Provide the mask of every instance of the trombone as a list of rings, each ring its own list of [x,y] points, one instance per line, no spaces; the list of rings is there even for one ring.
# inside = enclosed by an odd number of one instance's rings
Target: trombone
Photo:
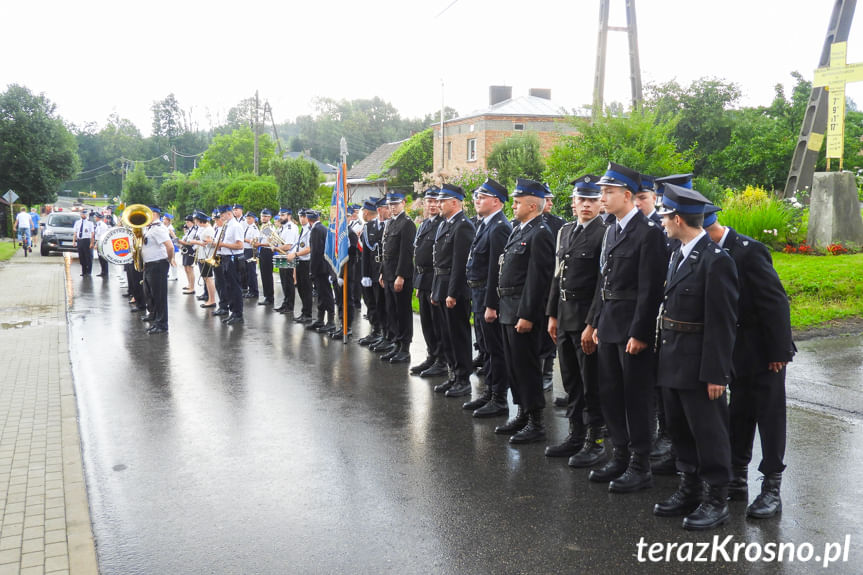
[[[220,229],[218,237],[214,243],[212,252],[208,257],[202,260],[204,264],[211,266],[213,268],[219,267],[221,260],[221,256],[216,253],[223,240],[228,225],[223,223]]]

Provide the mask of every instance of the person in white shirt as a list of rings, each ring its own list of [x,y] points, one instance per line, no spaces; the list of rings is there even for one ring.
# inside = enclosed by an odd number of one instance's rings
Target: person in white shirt
[[[296,290],[300,296],[302,309],[300,315],[293,318],[294,323],[308,324],[312,322],[313,290],[310,272],[310,233],[311,227],[306,216],[306,210],[302,209],[298,211],[300,224],[299,237],[295,240],[295,244],[288,256],[289,260],[297,259],[297,265],[294,276],[296,285]]]
[[[290,258],[290,253],[296,251],[295,247],[299,238],[299,232],[298,227],[292,220],[292,210],[289,208],[281,208],[279,211],[279,219],[280,227],[279,234],[284,243],[274,249],[281,255],[286,255]],[[295,269],[281,268],[279,272],[280,281],[283,293],[283,299],[281,304],[273,310],[282,313],[293,314],[295,299],[295,286],[296,280]]]
[[[17,215],[13,224],[13,230],[17,232],[17,238],[19,243],[23,244],[25,236],[28,240],[27,245],[30,246],[30,241],[34,227],[33,221],[27,212],[26,207],[22,207],[18,215]],[[26,247],[24,248],[32,252],[32,247]]]
[[[197,231],[194,238],[188,241],[195,246],[196,252],[196,257],[200,271],[200,275],[204,282],[205,287],[204,294],[198,298],[206,301],[200,305],[203,308],[210,308],[215,307],[216,303],[215,299],[217,291],[215,285],[213,268],[208,264],[204,262],[209,256],[213,248],[214,237],[215,233],[210,223],[210,218],[204,213],[199,211],[194,214],[195,223],[197,227]]]
[[[224,235],[217,252],[221,257],[219,267],[223,270],[225,285],[226,307],[218,310],[213,314],[226,316],[221,321],[229,325],[242,324],[244,320],[243,315],[243,300],[240,286],[239,271],[238,267],[241,263],[243,251],[243,226],[235,219],[228,205],[220,207],[220,217],[225,230]]]
[[[160,220],[156,220],[145,229],[142,250],[142,257],[144,264],[144,291],[148,312],[141,320],[153,322],[147,333],[151,335],[168,332],[167,284],[168,274],[168,268],[173,265],[174,245],[166,228]]]
[[[243,253],[245,269],[245,289],[244,298],[256,298],[259,296],[257,272],[256,250],[254,246],[261,233],[256,224],[257,218],[256,214],[252,212],[245,213],[246,226],[243,237]]]
[[[194,254],[196,246],[189,241],[197,238],[198,227],[195,223],[194,217],[191,213],[184,218],[183,234],[182,237],[177,239],[178,243],[182,246],[181,250],[182,256],[182,262],[188,285],[183,288],[183,294],[190,295],[195,293],[194,283],[195,281],[194,266],[195,256]]]
[[[109,230],[108,226],[105,224],[103,216],[99,213],[94,213],[95,223],[95,229],[94,233],[95,237],[95,243],[97,246],[102,239]],[[108,278],[109,274],[109,262],[99,254],[98,256],[100,267],[100,273],[96,274],[99,277]]]
[[[83,209],[80,213],[81,217],[74,225],[73,230],[73,247],[77,248],[81,270],[81,277],[90,277],[92,270],[92,250],[95,246],[95,226],[88,218],[88,211]]]
[[[174,246],[174,250],[173,254],[170,258],[170,265],[168,273],[168,277],[169,281],[178,281],[178,276],[175,259],[176,254],[179,250],[177,243],[177,237],[173,227],[173,214],[165,213],[162,218],[162,222]]]

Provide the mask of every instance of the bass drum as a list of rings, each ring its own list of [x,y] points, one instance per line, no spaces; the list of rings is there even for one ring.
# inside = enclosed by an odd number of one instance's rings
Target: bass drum
[[[97,245],[97,251],[102,258],[113,264],[123,265],[133,262],[133,246],[135,238],[129,230],[123,227],[114,227],[109,230]]]

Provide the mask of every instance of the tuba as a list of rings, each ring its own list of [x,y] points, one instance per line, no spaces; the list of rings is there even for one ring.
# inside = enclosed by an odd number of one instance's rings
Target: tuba
[[[261,227],[260,231],[262,236],[266,239],[269,247],[274,249],[284,244],[284,242],[275,227],[272,224],[268,223]]]
[[[135,204],[127,206],[123,213],[121,220],[123,225],[130,230],[134,237],[132,245],[133,262],[136,270],[140,272],[143,268],[142,244],[143,240],[143,229],[148,226],[154,221],[155,217],[154,213],[146,205],[140,204]]]
[[[226,223],[221,226],[219,234],[214,243],[212,251],[208,257],[201,260],[200,261],[213,268],[219,267],[221,262],[221,257],[217,252],[224,238],[227,226]]]

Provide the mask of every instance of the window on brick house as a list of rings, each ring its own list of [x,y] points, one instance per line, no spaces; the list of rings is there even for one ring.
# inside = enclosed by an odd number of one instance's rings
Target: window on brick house
[[[513,130],[516,131],[524,131],[525,128],[524,123],[514,123],[513,126]]]
[[[467,139],[467,161],[476,161],[476,139]]]

